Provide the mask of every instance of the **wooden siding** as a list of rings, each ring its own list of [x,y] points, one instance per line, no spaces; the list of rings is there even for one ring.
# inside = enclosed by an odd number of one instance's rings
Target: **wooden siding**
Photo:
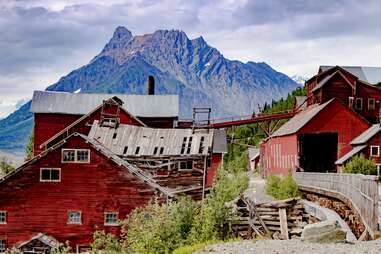
[[[316,191],[323,192],[326,196],[327,194],[346,202],[348,199],[352,206],[359,214],[364,223],[366,228],[374,239],[374,234],[378,228],[378,182],[376,176],[369,176],[358,174],[346,174],[324,173],[317,173],[295,172],[294,177],[301,189],[302,188],[315,189]]]
[[[34,154],[37,155],[45,149],[39,147],[41,144],[48,140],[63,129],[71,124],[82,116],[78,116],[78,118],[68,124],[64,127],[58,126],[53,126],[49,132],[44,132],[45,126],[49,126],[49,122],[50,118],[57,117],[57,114],[39,114],[38,121],[35,121],[35,125],[44,126],[44,128],[38,127],[40,128],[35,129],[35,135],[39,135],[39,139],[34,143]],[[86,135],[88,134],[91,128],[91,124],[96,120],[100,120],[101,108],[90,114],[85,118],[74,126],[67,132],[71,133],[76,132]],[[142,125],[139,123],[129,115],[125,111],[121,110],[119,115],[120,119],[120,123],[124,124],[137,125]],[[64,134],[56,138],[49,143],[48,146],[49,147],[66,137],[66,132]]]
[[[81,117],[80,115],[58,114],[50,114],[34,113],[34,145],[33,150],[35,155],[39,154],[43,150],[39,148],[42,143],[72,123]]]
[[[350,142],[364,131],[369,128],[369,124],[359,115],[352,111],[337,100],[334,100],[295,134],[291,135],[275,137],[271,137],[261,145],[261,161],[262,175],[267,176],[270,174],[286,174],[289,169],[295,169],[295,166],[299,166],[299,156],[300,152],[298,146],[298,135],[303,134],[334,133],[338,133],[338,151],[337,158],[341,157],[352,149]]]
[[[266,142],[261,145],[261,167],[264,171],[261,175],[267,176],[271,174],[279,174],[283,175],[287,174],[289,170],[293,169],[299,165],[298,154],[297,135],[287,135],[289,136],[276,137],[272,138]]]
[[[155,195],[154,191],[146,184],[140,181],[124,168],[117,165],[101,155],[88,144],[78,137],[72,137],[61,147],[48,154],[9,178],[0,185],[0,209],[8,212],[7,224],[0,226],[0,238],[6,239],[8,248],[18,242],[28,240],[37,233],[42,232],[52,236],[62,242],[68,240],[74,249],[77,244],[87,245],[91,242],[93,232],[97,230],[104,230],[108,232],[119,233],[119,227],[104,226],[104,212],[113,211],[120,213],[118,218],[122,219],[136,207],[143,206]],[[90,149],[90,163],[61,163],[61,148],[77,148]],[[61,168],[61,182],[39,182],[41,167],[50,168]],[[67,224],[67,211],[82,211],[82,223],[78,225]]]
[[[359,115],[353,112],[341,103],[336,100],[331,103],[321,112],[301,129],[297,134],[312,133],[321,133],[325,132],[338,133],[338,158],[342,157],[352,149],[350,142],[356,137],[369,128],[370,125]]]

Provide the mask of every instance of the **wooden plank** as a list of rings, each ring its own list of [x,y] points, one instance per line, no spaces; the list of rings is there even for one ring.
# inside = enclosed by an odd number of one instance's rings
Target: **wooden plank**
[[[279,211],[280,226],[281,230],[281,235],[282,239],[287,240],[289,239],[288,229],[287,220],[287,216],[286,209],[282,208],[280,208]]]

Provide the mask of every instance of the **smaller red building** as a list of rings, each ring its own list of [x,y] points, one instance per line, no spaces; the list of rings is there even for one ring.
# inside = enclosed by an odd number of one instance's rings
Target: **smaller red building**
[[[357,113],[353,111],[337,99],[332,99],[322,104],[317,104],[311,105],[291,119],[266,140],[261,145],[260,150],[262,175],[277,174],[286,174],[290,170],[301,169],[305,171],[326,172],[336,172],[336,160],[347,153],[352,149],[350,142],[369,127],[369,123],[361,116]]]
[[[357,137],[350,143],[352,146],[352,150],[347,153],[335,162],[340,166],[344,166],[353,156],[359,154],[364,154],[365,158],[372,159],[376,164],[378,169],[378,173],[380,172],[381,162],[380,150],[381,142],[381,128],[380,124],[374,124],[368,129],[362,133]]]

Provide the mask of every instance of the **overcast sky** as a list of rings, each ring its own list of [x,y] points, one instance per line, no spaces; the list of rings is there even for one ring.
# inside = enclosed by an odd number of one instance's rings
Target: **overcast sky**
[[[0,117],[4,117],[31,96],[34,89],[43,89],[71,71],[87,63],[97,54],[111,37],[115,28],[120,25],[129,29],[134,35],[138,34],[151,33],[158,29],[177,29],[185,31],[190,38],[201,36],[212,46],[220,50],[226,58],[244,61],[266,62],[274,68],[291,76],[298,75],[309,77],[315,73],[320,64],[381,66],[381,1],[321,0],[206,0],[195,1],[187,0],[154,1],[150,0],[0,0]]]

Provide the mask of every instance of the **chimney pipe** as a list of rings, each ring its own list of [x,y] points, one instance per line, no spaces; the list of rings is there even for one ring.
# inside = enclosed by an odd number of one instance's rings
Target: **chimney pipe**
[[[153,76],[151,74],[148,78],[148,95],[154,95],[155,93],[155,81]]]

